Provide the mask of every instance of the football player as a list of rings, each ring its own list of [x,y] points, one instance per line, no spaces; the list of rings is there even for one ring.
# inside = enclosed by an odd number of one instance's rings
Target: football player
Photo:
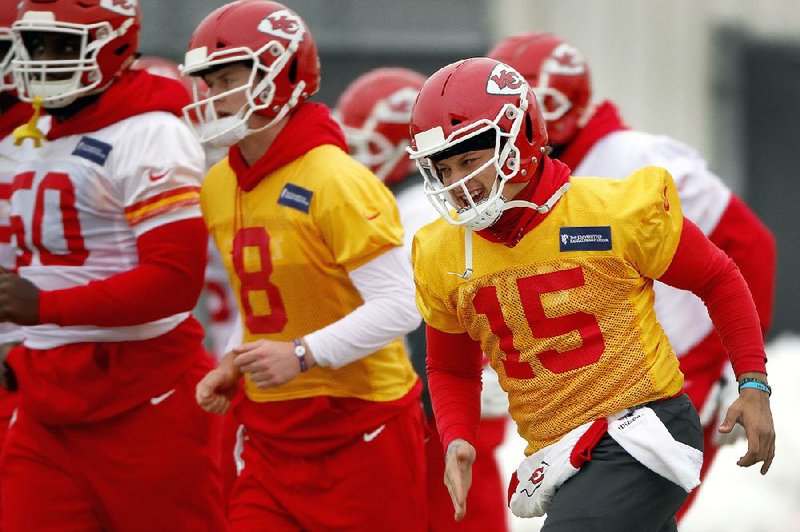
[[[46,135],[32,123],[15,133],[18,140],[39,145],[37,157],[18,162],[11,188],[11,222],[17,272],[0,274],[0,320],[23,325],[24,344],[8,353],[8,363],[20,386],[17,421],[10,427],[3,457],[2,529],[10,531],[72,528],[84,530],[141,530],[152,528],[183,530],[224,530],[217,448],[211,444],[219,438],[219,419],[196,408],[194,386],[214,364],[202,346],[202,328],[189,314],[201,289],[208,236],[199,211],[199,189],[204,160],[201,147],[179,116],[187,100],[185,90],[177,82],[130,69],[137,49],[141,17],[138,3],[91,0],[23,0],[12,28],[15,58],[12,65],[19,98],[46,109],[53,121]]]
[[[506,38],[487,54],[517,69],[532,87],[543,111],[554,156],[572,168],[575,174],[621,179],[640,167],[659,166],[669,170],[676,183],[684,215],[697,225],[709,239],[735,261],[750,289],[759,314],[762,331],[765,335],[772,319],[775,280],[776,254],[774,237],[753,212],[708,168],[705,160],[694,150],[668,137],[629,129],[623,122],[615,105],[607,100],[593,106],[589,65],[580,51],[554,35],[539,33],[528,33]],[[655,286],[657,317],[678,357],[685,380],[683,388],[699,412],[704,429],[704,461],[700,479],[705,476],[721,441],[732,442],[736,439],[723,435],[716,430],[727,408],[737,395],[736,383],[723,345],[701,300],[694,294],[657,282]],[[694,490],[677,516],[680,520],[699,490]]]
[[[245,394],[233,401],[234,415],[242,425],[240,474],[233,489],[229,512],[231,528],[253,530],[268,522],[276,529],[420,530],[425,520],[423,425],[419,400],[421,385],[410,363],[401,337],[419,325],[410,266],[402,248],[402,228],[393,195],[373,174],[348,156],[344,136],[325,106],[307,101],[319,89],[319,59],[312,35],[299,15],[279,3],[263,0],[231,2],[208,15],[194,31],[181,72],[203,78],[210,95],[185,108],[185,115],[200,117],[194,126],[204,142],[230,146],[227,157],[212,167],[203,184],[201,198],[205,221],[224,261],[240,308],[242,345],[235,343],[216,370],[209,373],[197,387],[197,402],[207,411],[221,413],[228,409],[241,376],[245,376]]]
[[[548,515],[543,530],[676,530],[675,514],[698,482],[702,458],[702,432],[697,412],[682,390],[683,380],[676,357],[653,312],[653,279],[700,294],[726,346],[739,380],[740,396],[728,411],[721,430],[729,432],[736,421],[745,426],[750,448],[738,463],[746,467],[762,461],[761,473],[766,474],[774,455],[774,438],[762,336],[754,302],[736,265],[683,216],[675,184],[666,169],[645,167],[622,180],[571,177],[569,167],[547,155],[548,136],[537,101],[522,75],[508,65],[489,58],[474,58],[448,65],[426,80],[412,112],[410,152],[425,178],[425,193],[444,219],[421,229],[414,238],[413,254],[418,306],[427,324],[429,385],[438,428],[446,451],[445,478],[458,520],[464,516],[470,483],[479,410],[482,353],[486,353],[510,399],[509,412],[529,446],[509,489],[511,510],[518,516]]]
[[[375,69],[357,77],[341,94],[334,114],[342,125],[351,155],[381,178],[395,195],[405,232],[404,245],[410,261],[412,237],[420,227],[437,219],[438,215],[428,201],[421,201],[424,182],[406,152],[409,145],[408,129],[413,104],[425,80],[424,76],[410,69],[396,67]],[[475,447],[482,459],[475,464],[472,489],[468,502],[472,511],[458,525],[458,530],[499,531],[506,530],[505,486],[502,481],[494,451],[504,440],[507,421],[507,402],[505,394],[499,386],[496,373],[487,365],[483,369],[481,400],[481,421]],[[448,493],[442,482],[444,471],[444,453],[436,428],[427,387],[425,329],[424,323],[406,337],[413,365],[423,381],[422,399],[426,415],[426,475],[429,531],[444,531],[453,529],[452,508]]]

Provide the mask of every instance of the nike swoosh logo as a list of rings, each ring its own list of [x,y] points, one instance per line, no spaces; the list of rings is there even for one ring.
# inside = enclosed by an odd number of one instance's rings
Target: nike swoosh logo
[[[381,212],[378,212],[374,214],[365,214],[367,221],[371,221],[375,219],[380,216]]]
[[[152,174],[152,172],[149,176],[150,181],[155,182],[161,179],[169,173],[169,171],[167,171],[160,174]]]
[[[371,432],[367,432],[363,434],[363,438],[365,442],[370,442],[374,440],[385,428],[385,424],[379,427],[375,430]]]
[[[161,403],[174,394],[176,390],[174,389],[173,389],[163,394],[156,397],[151,398],[150,401],[151,405],[157,405]]]

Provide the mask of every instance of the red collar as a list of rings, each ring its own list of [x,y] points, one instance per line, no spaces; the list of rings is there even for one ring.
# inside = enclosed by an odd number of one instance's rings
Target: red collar
[[[524,207],[516,207],[504,212],[498,221],[488,228],[477,232],[481,237],[492,242],[501,243],[509,247],[513,247],[530,231],[543,221],[548,213],[542,214],[532,208]],[[528,201],[541,206],[548,201],[558,189],[562,187],[570,178],[570,169],[560,161],[544,156],[541,165],[541,171],[539,177],[531,180],[513,199]]]
[[[183,107],[190,103],[190,98],[186,90],[180,82],[166,77],[152,75],[146,71],[127,71],[101,94],[96,101],[60,122],[54,119],[47,137],[51,141],[62,137],[96,131],[130,117],[153,111],[166,111],[181,117]]]
[[[269,174],[293,161],[316,147],[327,144],[335,145],[347,152],[347,147],[344,135],[338,124],[331,118],[329,109],[323,104],[305,102],[295,110],[284,127],[260,159],[251,167],[247,165],[237,144],[229,148],[229,163],[236,176],[239,187],[246,191],[250,191]]]
[[[588,122],[578,133],[569,144],[563,148],[557,158],[571,168],[575,169],[594,145],[607,135],[616,131],[630,129],[622,121],[617,108],[614,104],[608,101],[603,101],[595,110],[594,114]]]
[[[18,102],[0,114],[0,139],[4,139],[8,135],[12,133],[15,128],[23,124],[29,120],[33,114],[33,110],[29,103]]]

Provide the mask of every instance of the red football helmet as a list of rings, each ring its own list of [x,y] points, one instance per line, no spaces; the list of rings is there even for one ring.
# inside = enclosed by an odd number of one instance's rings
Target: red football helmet
[[[192,35],[181,70],[183,74],[197,76],[218,67],[237,62],[245,62],[252,65],[249,81],[242,86],[211,97],[199,99],[183,110],[188,122],[195,111],[201,120],[196,130],[201,142],[209,142],[242,128],[246,128],[249,119],[254,113],[267,117],[270,121],[263,129],[270,127],[287,115],[293,108],[317,92],[320,80],[320,67],[316,44],[304,21],[295,13],[280,3],[266,0],[238,0],[215,10],[204,19]],[[236,92],[244,92],[248,100],[235,117],[217,119],[215,102]]]
[[[137,50],[141,23],[141,12],[137,0],[22,0],[19,4],[18,18],[12,27],[16,57],[13,64],[15,78],[20,98],[25,101],[32,101],[35,96],[40,96],[44,107],[64,107],[82,96],[104,90],[123,72],[130,66]],[[80,41],[80,48],[74,60],[32,60],[25,46],[23,36],[28,32],[60,33],[77,36]]]
[[[13,78],[11,72],[11,63],[13,56],[11,26],[16,19],[17,9],[16,2],[10,1],[0,3],[0,92],[5,92],[14,89]]]
[[[527,182],[534,174],[542,159],[548,139],[544,122],[535,97],[521,74],[506,64],[487,58],[472,58],[451,64],[441,69],[426,81],[413,108],[410,129],[412,139],[409,151],[412,159],[416,160],[425,180],[425,193],[438,212],[449,222],[456,225],[464,225],[473,230],[483,229],[494,223],[508,206],[502,194],[506,182]],[[430,158],[459,150],[456,145],[485,134],[494,134],[494,156],[474,172],[446,187],[440,179]],[[467,186],[468,181],[493,164],[497,172],[497,179],[489,197],[477,204],[472,201]],[[456,219],[451,215],[450,208],[458,208],[450,193],[460,187],[470,205],[460,210]]]
[[[591,99],[591,81],[589,68],[583,56],[578,50],[553,35],[540,33],[528,33],[507,38],[489,52],[489,56],[512,66],[524,75],[536,95],[546,121],[550,139],[554,146],[561,146],[568,143],[580,129]]]
[[[411,118],[411,108],[426,79],[420,73],[404,68],[379,68],[362,75],[352,82],[341,95],[337,104],[336,115],[345,133],[352,156],[368,167],[387,184],[400,183],[413,172],[414,163],[407,158],[406,149],[409,145],[408,129]]]

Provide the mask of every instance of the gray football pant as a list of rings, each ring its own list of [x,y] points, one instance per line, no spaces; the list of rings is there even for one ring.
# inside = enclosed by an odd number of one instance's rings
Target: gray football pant
[[[577,474],[565,482],[557,492],[551,502],[542,532],[663,532],[677,531],[675,514],[689,495],[681,487],[648,469],[630,455],[606,433],[592,452],[591,460],[584,465]],[[698,415],[687,396],[684,394],[676,398],[653,402],[647,404],[658,416],[676,440],[701,450],[703,446],[703,434]]]

